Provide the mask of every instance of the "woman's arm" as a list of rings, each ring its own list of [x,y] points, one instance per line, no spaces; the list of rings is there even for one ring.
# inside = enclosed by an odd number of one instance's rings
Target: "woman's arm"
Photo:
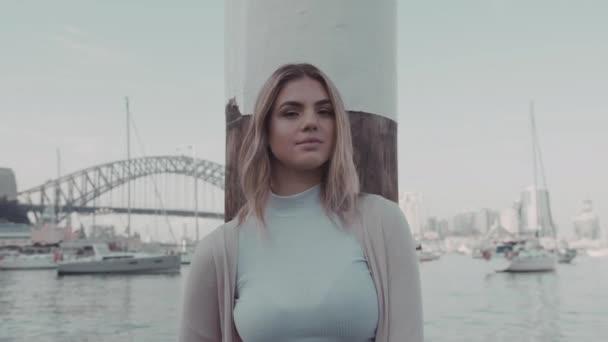
[[[385,233],[385,244],[387,259],[388,291],[388,342],[402,341],[411,342],[423,342],[424,338],[423,329],[423,317],[420,278],[415,246],[406,218],[400,208],[391,201],[383,221]]]
[[[213,254],[214,244],[212,239],[214,234],[210,234],[198,244],[190,267],[190,272],[185,286],[183,298],[183,305],[179,342],[221,342],[221,337],[219,303],[217,284],[217,278],[215,262]]]

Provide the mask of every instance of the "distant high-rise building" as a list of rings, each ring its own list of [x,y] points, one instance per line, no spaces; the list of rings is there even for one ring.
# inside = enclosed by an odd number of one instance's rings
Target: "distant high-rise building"
[[[440,235],[445,237],[446,236],[450,235],[450,230],[449,221],[444,219],[443,220],[439,220],[437,224],[437,231]]]
[[[476,212],[467,212],[458,214],[452,218],[451,233],[457,236],[468,236],[476,234],[475,225],[476,227]]]
[[[489,231],[491,227],[498,219],[498,215],[494,210],[484,208],[475,213],[474,224],[473,229],[473,233],[480,234],[484,234]]]
[[[8,168],[0,168],[0,199],[4,198],[9,201],[13,201],[17,199],[17,188],[15,176],[13,170]]]
[[[493,210],[484,208],[480,210],[462,213],[458,214],[452,218],[451,232],[453,235],[466,236],[484,234],[488,232],[492,226],[498,219],[498,214]]]
[[[592,201],[586,200],[582,202],[582,207],[578,215],[574,219],[574,226],[576,235],[580,238],[593,239],[593,240],[600,239],[600,228],[599,217],[593,211]]]
[[[439,233],[438,228],[438,221],[436,217],[429,217],[427,220],[425,228],[425,231]]]
[[[500,225],[507,230],[510,234],[515,234],[519,233],[520,228],[519,227],[520,224],[519,219],[519,214],[516,208],[511,207],[504,209],[500,212]]]
[[[410,192],[406,192],[402,194],[400,199],[399,204],[409,224],[412,234],[416,236],[421,236],[423,232],[422,224],[424,223],[421,212],[422,200],[422,194],[418,193]]]
[[[521,199],[520,216],[521,218],[520,233],[529,233],[538,231],[541,236],[552,236],[555,229],[551,215],[549,194],[547,190],[542,188],[536,187],[536,192],[534,187],[529,187],[521,193]]]

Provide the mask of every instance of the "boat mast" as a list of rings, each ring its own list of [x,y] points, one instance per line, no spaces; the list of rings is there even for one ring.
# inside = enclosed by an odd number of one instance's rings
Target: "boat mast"
[[[195,223],[196,241],[198,244],[199,238],[200,240],[199,231],[199,223],[198,200],[198,176],[197,169],[198,171],[197,165],[198,165],[196,161],[196,147],[193,143],[192,147],[192,151],[193,171],[192,169],[194,180],[194,190],[195,196],[194,194],[195,210]]]
[[[53,222],[56,227],[59,223],[59,217],[61,213],[61,201],[60,194],[61,190],[60,189],[61,167],[61,159],[60,150],[58,147],[56,150],[57,176],[57,180],[55,183],[55,206]]]
[[[130,139],[130,117],[129,98],[125,96],[126,106],[126,122],[127,144],[127,176],[130,177],[131,175],[131,162]],[[127,181],[127,209],[128,207],[127,215],[127,249],[129,249],[131,218],[131,190],[130,181]]]
[[[545,172],[543,160],[542,155],[542,150],[540,145],[540,141],[536,127],[534,118],[533,117],[534,136],[537,152],[538,161],[540,169],[540,175],[542,183],[543,188],[546,192],[546,202],[547,213],[548,217],[547,218],[548,222],[543,222],[548,226],[551,231],[551,234],[553,238],[557,249],[557,234],[555,225],[553,220],[551,207],[550,194],[549,189],[547,185]]]
[[[532,149],[533,171],[534,174],[533,177],[534,205],[535,209],[536,236],[538,237],[540,233],[540,216],[539,207],[538,192],[537,188],[538,184],[537,175],[538,174],[537,167],[537,148],[536,133],[534,113],[534,103],[532,100],[530,103],[530,118],[531,122],[532,144]]]

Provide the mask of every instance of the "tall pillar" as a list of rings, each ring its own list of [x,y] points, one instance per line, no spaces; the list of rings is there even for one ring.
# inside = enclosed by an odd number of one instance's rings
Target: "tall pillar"
[[[396,83],[396,0],[307,0],[226,0],[225,13],[226,143],[225,220],[231,220],[244,202],[238,178],[238,153],[260,88],[273,71],[283,64],[306,62],[317,66],[333,80],[342,96],[349,114],[352,130],[355,162],[359,173],[362,191],[381,195],[393,201],[398,202]]]

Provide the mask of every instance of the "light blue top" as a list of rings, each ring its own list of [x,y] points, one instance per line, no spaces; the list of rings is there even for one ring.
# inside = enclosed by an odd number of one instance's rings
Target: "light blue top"
[[[263,236],[259,235],[254,219],[249,219],[240,227],[237,270],[236,299],[233,315],[237,330],[243,342],[303,342],[374,341],[378,319],[378,305],[376,291],[362,248],[354,236],[341,229],[338,219],[335,223],[325,214],[320,201],[320,189],[318,185],[301,193],[290,196],[271,195],[266,211],[265,219],[269,235]]]

